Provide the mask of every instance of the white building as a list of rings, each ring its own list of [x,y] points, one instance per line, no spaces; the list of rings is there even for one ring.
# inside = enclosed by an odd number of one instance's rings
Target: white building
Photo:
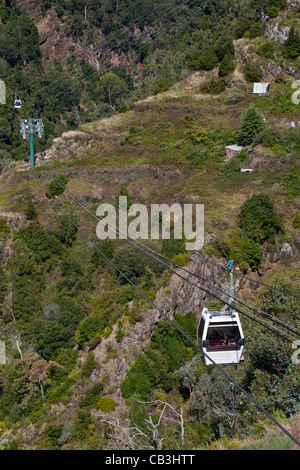
[[[259,95],[261,96],[267,94],[270,89],[270,83],[259,83],[255,82],[253,85],[253,94]]]
[[[0,104],[6,104],[6,86],[4,81],[0,79]]]

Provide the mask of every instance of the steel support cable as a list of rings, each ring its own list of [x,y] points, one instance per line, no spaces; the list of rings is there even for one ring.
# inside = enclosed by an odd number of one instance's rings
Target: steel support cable
[[[256,283],[269,289],[274,290],[297,299],[300,300],[300,296],[297,295],[275,287],[276,286],[271,286],[262,282],[246,276],[241,274],[242,273],[232,273],[236,276],[250,281]],[[220,265],[211,261],[208,257],[203,256],[200,254],[196,252],[194,252],[195,254],[208,262],[213,264],[218,267],[228,272],[228,268],[225,266]]]
[[[114,267],[116,271],[144,297],[152,306],[154,308],[180,332],[196,349],[200,351],[201,355],[209,359],[214,366],[232,383],[264,414],[278,427],[296,444],[300,447],[300,442],[293,436],[271,415],[243,388],[231,377],[227,373],[223,368],[222,368],[206,353],[179,327],[136,285],[116,266],[114,262],[109,259],[97,246],[81,229],[64,210],[61,204],[58,203],[57,199],[54,199],[56,204],[65,215],[68,219],[75,227],[87,240],[90,244],[94,246],[105,259]]]
[[[276,286],[271,286],[263,283],[259,281],[245,276],[239,273],[233,273],[234,275],[251,281],[259,284],[273,290],[278,291],[285,294],[296,298],[300,300],[300,296],[297,295],[275,287]],[[190,250],[191,252],[205,261],[215,266],[216,267],[221,269],[227,272],[229,272],[228,268],[224,265],[222,265],[212,261],[209,257],[202,255],[194,250]],[[109,198],[105,197],[101,191],[100,191],[91,184],[89,182],[81,180],[78,178],[76,178],[85,183],[90,187],[94,189],[94,191],[101,195],[105,198],[109,200]],[[184,248],[184,247],[181,243],[174,239],[172,239],[173,242],[180,246]],[[122,210],[118,205],[113,202],[112,202],[115,206]]]
[[[164,264],[169,270],[182,279],[211,295],[229,306],[233,305],[223,299],[219,296],[203,286],[196,284],[187,278],[181,275],[176,271],[172,269],[169,265],[139,246],[134,242],[131,241],[124,233],[122,234],[116,226],[111,226],[115,229],[121,234],[121,238],[126,241],[130,244],[162,264]],[[294,343],[297,339],[286,333],[279,330],[274,326],[259,320],[249,313],[240,307],[235,306],[235,309],[241,313],[247,316],[258,323],[287,341]],[[75,195],[67,188],[55,174],[54,172],[50,170],[55,177],[56,180],[64,189],[77,204],[100,222],[102,222],[95,212],[90,209]],[[230,297],[230,294],[220,288],[219,288],[209,281],[187,270],[184,271],[194,276],[199,278],[203,281],[208,283],[212,285],[226,295]],[[184,268],[171,260],[164,258],[171,262],[179,268],[184,269]],[[243,304],[242,300],[237,302],[239,302]],[[160,254],[154,252],[158,255]],[[144,246],[146,245],[140,244]]]
[[[272,322],[282,326],[288,330],[298,335],[300,334],[300,330],[296,328],[269,314],[261,310],[256,307],[249,304],[245,301],[243,301],[235,297],[234,300],[239,303],[257,313],[260,313],[266,317],[268,317]],[[202,281],[211,285],[216,289],[221,291],[224,294],[230,297],[230,294],[206,279],[197,274],[193,273],[190,271],[171,260],[147,246],[138,240],[134,241],[142,246],[148,251],[153,253],[166,261],[170,262],[174,265],[191,275],[202,280]],[[50,169],[48,162],[46,162],[50,170],[61,186],[73,197],[77,198],[87,209],[90,213],[93,212],[94,216],[98,218],[97,214],[93,210],[88,208],[85,203],[67,188],[63,184],[54,171]],[[123,236],[122,236],[121,239],[128,238]],[[293,342],[297,339],[293,338]],[[113,226],[113,229],[118,229]],[[121,209],[120,207],[114,204]]]

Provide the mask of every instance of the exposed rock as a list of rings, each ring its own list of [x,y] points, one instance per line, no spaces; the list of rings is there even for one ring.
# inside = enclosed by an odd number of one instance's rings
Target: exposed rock
[[[300,233],[297,233],[294,237],[293,241],[294,247],[298,250],[300,250]]]
[[[288,258],[293,256],[293,250],[290,244],[286,242],[284,242],[282,246],[280,251],[280,255],[283,257],[288,257]]]
[[[289,9],[291,9],[298,8],[300,5],[300,0],[287,0],[287,4]]]
[[[270,40],[277,41],[278,41],[282,44],[288,39],[290,31],[290,27],[288,26],[281,26],[280,27],[278,23],[274,24],[270,24],[266,25],[266,38]]]
[[[273,264],[279,261],[280,259],[280,254],[274,249],[271,250],[267,248],[263,249],[263,255],[264,259],[272,264]]]

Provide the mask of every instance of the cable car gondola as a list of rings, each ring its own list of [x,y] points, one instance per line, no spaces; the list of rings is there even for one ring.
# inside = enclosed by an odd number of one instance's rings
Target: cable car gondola
[[[198,343],[202,348],[204,353],[208,355],[203,355],[203,361],[205,365],[210,365],[214,363],[209,359],[210,357],[216,364],[227,364],[238,363],[243,360],[244,337],[238,313],[234,310],[226,311],[211,311],[206,308],[203,308],[197,331],[197,337]]]
[[[205,365],[210,365],[214,363],[219,364],[239,363],[244,360],[242,355],[244,344],[244,337],[241,324],[238,313],[232,307],[232,303],[234,299],[233,272],[233,261],[229,261],[227,268],[230,272],[230,291],[229,310],[224,309],[219,311],[212,311],[206,308],[203,308],[197,331],[197,337],[198,343],[203,350],[203,361]],[[210,357],[213,361],[209,360]]]
[[[17,98],[17,94],[15,94],[14,108],[16,109],[20,109],[21,107],[21,100]]]

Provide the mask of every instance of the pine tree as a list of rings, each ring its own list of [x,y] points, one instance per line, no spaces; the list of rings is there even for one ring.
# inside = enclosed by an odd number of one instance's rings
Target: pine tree
[[[287,58],[293,59],[297,59],[299,57],[300,53],[300,38],[299,34],[295,31],[294,26],[292,26],[289,35],[288,39],[285,41],[284,46],[283,56]]]
[[[35,207],[31,199],[29,199],[27,206],[25,210],[25,215],[27,220],[35,220],[37,216],[36,208]]]
[[[265,125],[263,119],[259,113],[255,108],[256,107],[251,106],[246,112],[243,118],[243,120],[238,136],[238,140],[239,144],[244,145],[250,145],[254,140],[257,135],[263,130]]]
[[[220,64],[219,69],[219,75],[220,77],[224,77],[228,75],[234,71],[235,69],[235,64],[234,60],[230,54],[226,54]]]

